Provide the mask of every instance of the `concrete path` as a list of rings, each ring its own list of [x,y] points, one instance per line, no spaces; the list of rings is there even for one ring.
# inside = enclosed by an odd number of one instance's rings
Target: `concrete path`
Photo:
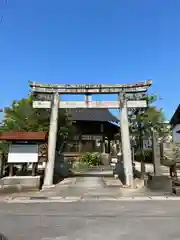
[[[90,196],[94,197],[101,196],[116,196],[120,194],[120,190],[119,186],[112,188],[108,188],[105,184],[105,180],[104,182],[103,177],[111,176],[110,171],[107,171],[107,170],[104,172],[98,169],[94,170],[91,169],[88,173],[87,171],[87,176],[77,177],[75,182],[67,188],[61,188],[60,193],[60,195],[64,197],[69,196],[79,196],[82,198]],[[90,173],[90,177],[89,175]]]

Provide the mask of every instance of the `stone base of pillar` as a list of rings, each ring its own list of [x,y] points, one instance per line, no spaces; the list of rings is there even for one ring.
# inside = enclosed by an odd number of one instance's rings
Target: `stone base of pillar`
[[[148,179],[146,183],[147,188],[149,188],[150,190],[164,192],[168,193],[166,192],[172,193],[172,181],[170,177],[166,176],[148,176]]]
[[[101,156],[101,164],[106,165],[106,166],[110,164],[110,154],[104,153],[102,153]]]
[[[50,189],[55,187],[55,185],[43,185],[42,188],[42,190]]]

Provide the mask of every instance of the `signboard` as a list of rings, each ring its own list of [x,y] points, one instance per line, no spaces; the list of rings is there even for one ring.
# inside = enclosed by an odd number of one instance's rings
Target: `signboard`
[[[53,99],[53,94],[45,93],[33,93],[33,100],[38,101],[52,101]]]
[[[36,144],[29,145],[23,144],[13,144],[9,146],[8,161],[8,163],[31,163],[38,162],[38,145]]]
[[[143,142],[143,149],[151,149],[152,147],[152,141],[149,137],[149,139],[144,139]]]
[[[118,161],[118,159],[116,158],[112,158],[111,161],[111,163],[117,163]]]
[[[103,140],[103,136],[97,135],[82,135],[81,138],[81,140],[85,140],[89,141],[96,140]],[[75,140],[79,140],[80,138],[80,136],[74,136],[73,140],[74,139]]]
[[[115,109],[119,108],[119,102],[117,101],[88,101],[90,102],[82,101],[60,101],[59,106],[59,108],[104,108]],[[147,106],[147,102],[144,100],[140,100],[138,101],[128,101],[127,103],[127,107],[130,108],[146,108]],[[51,108],[51,102],[49,101],[33,101],[33,108]]]
[[[146,108],[147,106],[147,101],[145,100],[136,100],[132,101],[134,100],[130,100],[128,101],[127,102],[127,107],[130,108]]]
[[[103,136],[93,135],[82,135],[81,139],[84,140],[102,140],[103,138]]]
[[[113,162],[109,164],[113,167],[117,166],[116,165],[116,163],[113,163]]]

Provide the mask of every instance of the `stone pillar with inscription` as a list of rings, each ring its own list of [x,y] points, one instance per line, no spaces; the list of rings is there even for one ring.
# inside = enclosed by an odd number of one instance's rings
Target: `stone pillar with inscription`
[[[108,148],[107,146],[108,150],[108,153],[111,153],[111,141],[108,137]]]
[[[157,176],[161,176],[162,174],[161,169],[160,154],[160,143],[158,141],[157,135],[155,131],[152,128],[152,150],[154,170],[154,175]]]
[[[51,110],[50,125],[49,129],[48,146],[48,161],[46,165],[45,171],[44,182],[43,188],[50,187],[53,185],[54,168],[56,152],[56,145],[57,135],[58,121],[58,117],[59,99],[59,94],[57,93],[55,93],[53,97],[52,103],[51,106]]]
[[[154,175],[150,175],[148,176],[147,187],[152,190],[154,191],[158,191],[168,193],[172,193],[172,181],[169,176],[162,175],[161,167],[160,148],[160,144],[158,141],[158,137],[153,128],[152,130],[152,141],[153,157],[154,171]]]
[[[116,141],[114,139],[112,142],[112,148],[111,146],[112,150],[111,149],[112,152],[112,156],[116,156],[117,154]]]
[[[104,130],[104,126],[105,125],[101,124],[101,133],[102,137],[101,142],[101,153],[105,153],[105,141]]]
[[[78,151],[81,152],[82,152],[82,134],[79,134],[78,138],[79,136],[78,143]]]
[[[125,176],[125,181],[127,186],[132,187],[133,185],[133,172],[131,154],[130,138],[129,129],[128,117],[127,106],[127,102],[124,94],[122,93],[120,96],[120,121],[121,135],[122,151],[123,157],[123,161]]]
[[[3,175],[4,161],[4,155],[1,151],[0,153],[0,179]]]

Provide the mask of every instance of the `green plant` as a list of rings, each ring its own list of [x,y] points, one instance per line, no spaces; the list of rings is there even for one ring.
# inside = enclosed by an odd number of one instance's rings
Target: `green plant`
[[[100,154],[98,153],[92,153],[88,152],[86,153],[80,157],[80,162],[86,163],[88,166],[96,166],[100,164]]]
[[[75,170],[84,170],[88,169],[89,165],[85,162],[78,161],[74,163],[72,167],[72,171]]]
[[[93,154],[92,152],[92,160],[91,161],[93,166],[101,165],[100,164],[100,154],[98,152],[94,152]]]
[[[144,162],[148,163],[152,163],[152,149],[145,149],[144,152]],[[140,150],[140,148],[135,154],[135,160],[139,162],[143,161],[142,160],[142,154]]]

